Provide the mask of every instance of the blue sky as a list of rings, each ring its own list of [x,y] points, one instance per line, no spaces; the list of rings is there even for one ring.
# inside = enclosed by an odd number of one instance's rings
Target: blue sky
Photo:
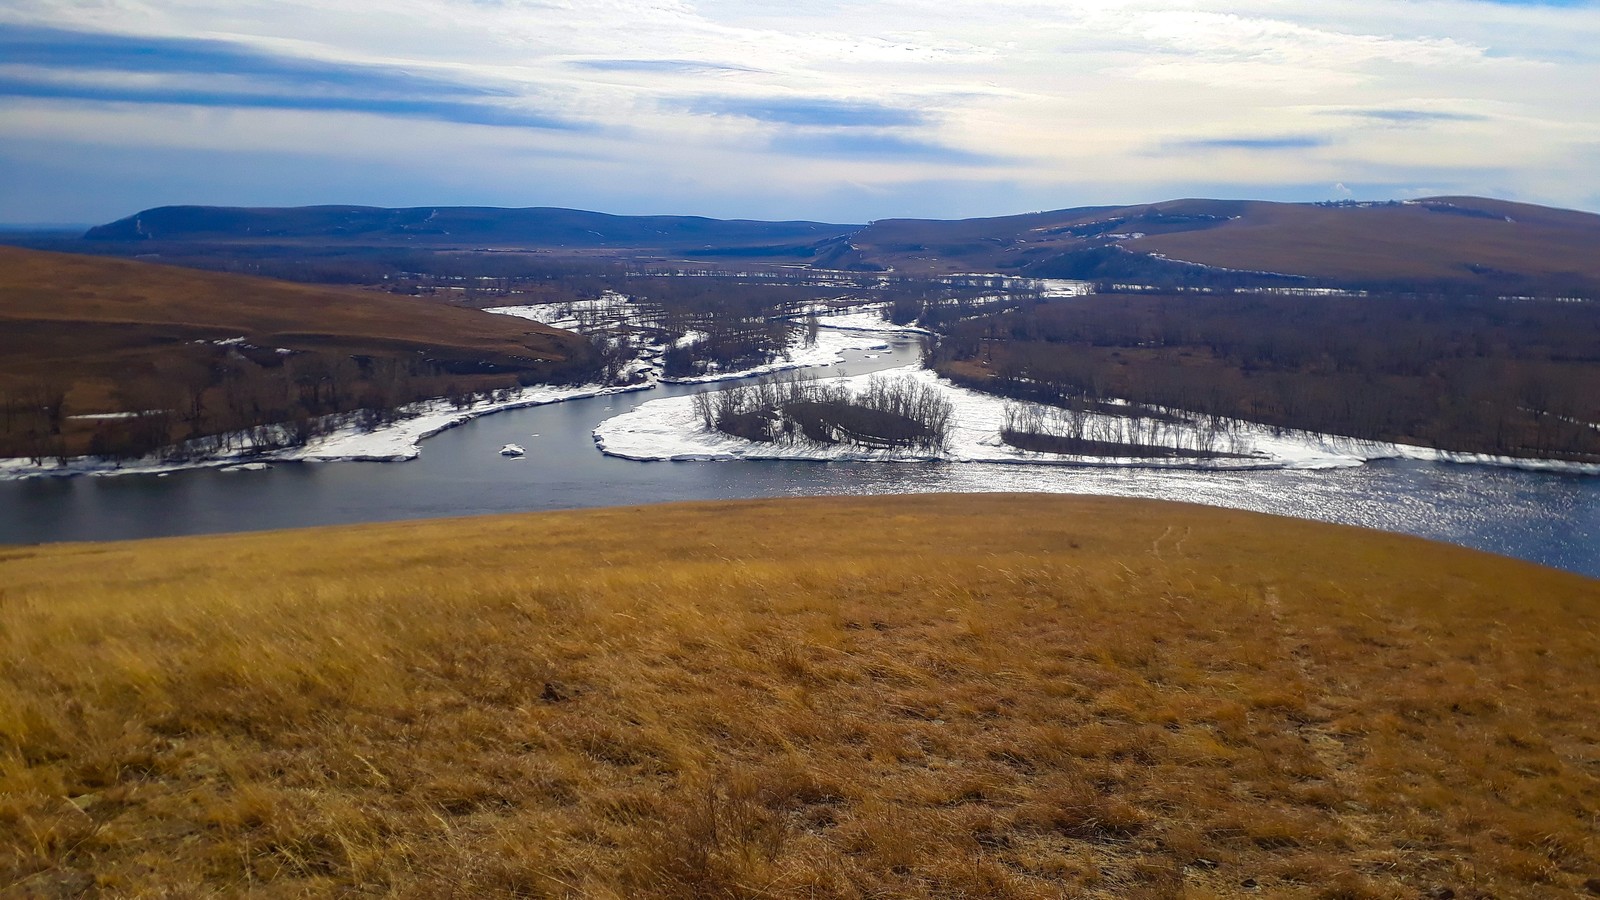
[[[898,215],[951,217],[1190,196],[1315,200],[1470,193],[1600,211],[1600,3],[1373,0],[1309,3],[1184,0],[985,0],[752,3],[739,0],[371,0],[202,3],[197,0],[6,0],[0,21],[0,222],[100,222],[159,204],[559,205],[612,211],[853,222]]]

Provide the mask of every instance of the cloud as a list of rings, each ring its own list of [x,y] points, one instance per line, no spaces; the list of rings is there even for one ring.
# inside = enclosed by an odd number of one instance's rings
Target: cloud
[[[24,26],[0,28],[0,58],[8,65],[0,75],[0,96],[38,99],[363,113],[488,126],[558,129],[577,129],[578,124],[506,104],[515,99],[509,92],[418,73],[398,67],[342,63],[270,53],[230,41],[147,37]]]
[[[774,138],[770,143],[771,150],[784,154],[813,157],[936,162],[961,166],[990,165],[1002,162],[1002,157],[959,149],[928,141],[891,134],[873,134],[849,132],[793,132]]]
[[[225,183],[172,161],[309,151],[321,160],[274,167],[324,166],[350,181],[349,194],[381,205],[403,182],[434,187],[403,192],[409,202],[493,201],[674,211],[688,197],[696,213],[860,221],[916,208],[923,214],[980,215],[1098,200],[1128,202],[1225,190],[1234,195],[1321,200],[1340,181],[1366,199],[1394,185],[1569,205],[1600,196],[1600,168],[1591,149],[1600,138],[1600,93],[1573,86],[1600,83],[1600,4],[1493,3],[1482,0],[1349,0],[1336,4],[1286,4],[1278,0],[983,0],[763,3],[752,0],[340,0],[239,0],[221,5],[190,0],[6,0],[0,13],[0,145],[34,147],[0,178],[0,218],[56,219],[49,204],[93,206],[63,163],[42,169],[54,146],[79,167],[165,148],[173,171],[129,182],[107,219],[136,191],[152,206],[175,200],[185,179],[210,179],[207,196],[226,200]],[[63,199],[18,198],[17,182],[48,176]],[[1461,140],[1481,122],[1513,129],[1517,140]],[[243,174],[236,190],[259,204],[271,196]]]
[[[285,86],[355,89],[372,92],[467,96],[485,96],[490,90],[398,68],[336,62],[272,53],[238,42],[210,39],[166,38],[42,27],[0,25],[0,59],[10,66],[25,66],[64,71],[93,71],[177,75],[223,75],[250,78]]]
[[[689,75],[739,73],[758,73],[764,71],[750,66],[681,59],[582,59],[566,61],[566,65],[577,68],[604,71],[681,74]]]
[[[1300,136],[1204,138],[1174,141],[1164,144],[1162,148],[1170,150],[1238,150],[1267,152],[1301,150],[1329,146],[1332,142],[1330,138],[1306,135]]]
[[[579,130],[586,126],[546,116],[493,105],[442,100],[303,95],[217,90],[183,87],[122,87],[114,85],[78,84],[0,77],[0,96],[45,99],[219,107],[239,109],[281,109],[328,112],[344,112],[427,119],[459,124],[565,130]]]
[[[726,116],[737,116],[775,124],[827,127],[890,127],[923,125],[928,118],[922,111],[870,102],[846,101],[823,98],[755,98],[722,96],[696,98],[683,103],[684,107],[696,113]]]
[[[1431,110],[1407,109],[1347,109],[1345,110],[1330,110],[1327,114],[1348,116],[1401,125],[1422,124],[1437,122],[1474,122],[1489,121],[1488,116],[1478,114]]]

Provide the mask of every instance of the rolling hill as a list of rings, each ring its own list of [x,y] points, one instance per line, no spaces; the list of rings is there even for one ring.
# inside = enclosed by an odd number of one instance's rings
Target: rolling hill
[[[561,377],[586,359],[588,345],[575,335],[538,324],[431,301],[366,291],[334,289],[120,260],[0,247],[0,401],[6,413],[0,438],[0,455],[21,455],[22,432],[37,429],[23,422],[53,392],[61,402],[53,415],[69,450],[82,450],[97,420],[71,420],[74,415],[138,412],[173,406],[179,393],[190,392],[187,403],[220,408],[226,385],[258,387],[289,369],[348,395],[344,400],[355,404],[380,368],[417,375],[413,387],[442,393],[445,381],[478,387]]]
[[[1178,504],[1090,497],[982,495],[803,499],[611,509],[108,544],[0,548],[0,890],[12,896],[401,896],[638,897],[1572,897],[1597,888],[1600,793],[1600,581],[1399,535]]]
[[[625,216],[558,208],[435,207],[396,209],[348,206],[324,206],[293,208],[252,208],[174,206],[151,209],[86,231],[85,241],[187,242],[261,241],[482,248],[617,249],[693,250],[755,247],[785,244],[805,245],[855,231],[861,226],[803,222],[764,222],[677,216]]]
[[[68,249],[131,254],[164,247],[225,253],[266,246],[531,250],[573,254],[625,254],[810,264],[814,267],[923,274],[1001,272],[1021,275],[1154,283],[1238,281],[1322,284],[1390,290],[1469,289],[1502,293],[1600,294],[1600,215],[1483,198],[1441,197],[1404,202],[1323,204],[1191,199],[1141,205],[1086,207],[1003,217],[956,220],[882,219],[867,226],[672,217],[629,217],[562,209],[305,207],[277,209],[162,207],[91,229]]]
[[[1405,203],[1297,204],[1256,201],[1182,200],[1148,205],[1073,209],[999,218],[962,220],[882,220],[850,237],[851,251],[839,254],[834,262],[928,272],[997,271],[1052,277],[1129,280],[1194,276],[1202,266],[1248,273],[1271,273],[1355,286],[1392,286],[1465,283],[1516,291],[1518,285],[1600,291],[1600,215],[1477,198],[1434,198]]]

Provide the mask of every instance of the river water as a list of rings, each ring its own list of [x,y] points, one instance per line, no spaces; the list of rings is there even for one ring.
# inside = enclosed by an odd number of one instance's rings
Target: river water
[[[1103,494],[1179,500],[1365,526],[1443,540],[1600,577],[1600,477],[1563,476],[1475,466],[1397,461],[1339,470],[1228,472],[1102,469],[976,464],[764,462],[634,462],[605,456],[595,450],[590,433],[599,422],[653,399],[700,390],[686,385],[510,411],[478,419],[426,440],[419,459],[403,463],[280,463],[265,471],[196,470],[163,476],[87,477],[0,483],[0,543],[122,539],[460,515],[695,500],[813,495],[1015,491]],[[892,353],[848,352],[842,370],[855,375],[903,364],[915,358],[914,343],[897,340]],[[527,457],[509,460],[495,452],[508,441],[527,447]]]

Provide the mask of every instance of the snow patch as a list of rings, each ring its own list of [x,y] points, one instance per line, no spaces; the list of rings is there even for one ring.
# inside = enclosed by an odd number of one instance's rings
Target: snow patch
[[[823,328],[844,331],[873,332],[883,334],[916,335],[930,335],[934,333],[928,329],[912,325],[896,325],[884,317],[882,307],[874,307],[866,310],[817,316],[818,325]]]
[[[999,435],[1005,424],[1006,399],[956,386],[930,371],[910,366],[869,375],[828,379],[860,391],[871,377],[908,376],[942,392],[955,408],[950,438],[944,451],[872,450],[843,445],[819,446],[760,443],[705,430],[688,396],[652,400],[601,423],[592,433],[597,446],[608,455],[642,461],[745,460],[941,462],[1173,469],[1239,470],[1260,469],[1324,469],[1354,467],[1373,460],[1397,458],[1494,465],[1564,473],[1600,474],[1600,465],[1494,457],[1271,428],[1251,423],[1232,423],[1242,457],[1203,459],[1116,458],[1061,455],[1026,451],[1005,444]]]
[[[136,411],[101,413],[81,414],[66,416],[70,420],[84,420],[88,421],[101,420],[119,420],[164,414],[169,410],[145,410],[143,411]]]
[[[155,475],[198,468],[225,468],[236,471],[253,464],[263,467],[270,461],[405,461],[419,456],[421,440],[476,418],[501,411],[651,388],[653,383],[634,385],[532,386],[509,392],[503,400],[483,400],[461,409],[443,398],[413,404],[401,410],[408,418],[368,431],[350,422],[313,439],[304,446],[265,451],[246,447],[195,460],[168,460],[153,456],[128,462],[92,457],[72,457],[64,462],[49,458],[37,464],[26,458],[0,458],[0,481],[41,477],[108,476],[135,474]]]
[[[628,296],[612,291],[606,291],[597,299],[485,308],[485,312],[527,319],[565,330],[586,331],[603,326],[621,324],[632,319],[637,309]]]
[[[666,383],[689,384],[707,383],[769,374],[801,368],[827,367],[844,362],[843,352],[863,350],[883,353],[892,352],[883,330],[853,331],[832,328],[819,330],[815,343],[808,347],[802,338],[797,338],[785,352],[784,356],[770,363],[746,369],[679,378],[661,378]]]

